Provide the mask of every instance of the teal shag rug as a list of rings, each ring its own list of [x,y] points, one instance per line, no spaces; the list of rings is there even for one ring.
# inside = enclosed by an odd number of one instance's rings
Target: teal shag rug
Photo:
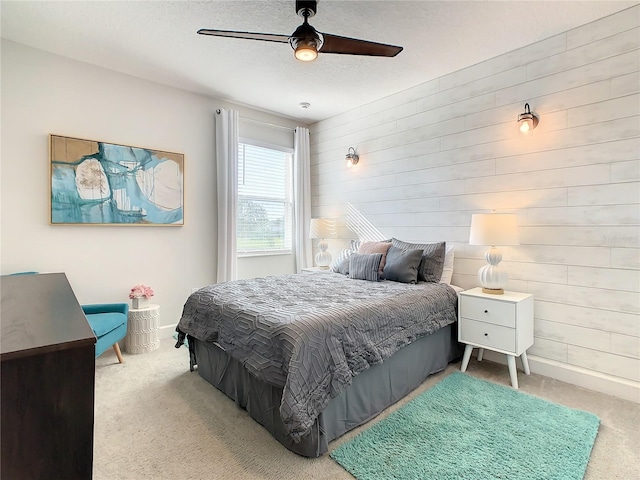
[[[558,405],[507,387],[480,380],[460,372],[456,371],[403,407],[331,452],[330,456],[359,480],[410,479],[431,480],[528,480],[564,480],[583,479],[600,422],[599,418],[593,414]]]

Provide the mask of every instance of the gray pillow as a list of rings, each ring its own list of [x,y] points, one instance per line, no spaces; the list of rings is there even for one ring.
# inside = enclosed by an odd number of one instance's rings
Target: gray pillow
[[[422,260],[423,250],[419,249],[404,250],[400,248],[391,246],[388,251],[384,271],[384,279],[398,282],[416,284],[418,275],[418,268]]]
[[[379,280],[379,274],[378,270],[383,256],[381,253],[369,254],[360,254],[354,253],[348,258],[349,262],[349,277],[353,279],[359,279],[378,282]]]
[[[433,282],[439,282],[442,275],[446,248],[446,242],[418,244],[406,242],[393,238],[392,243],[393,246],[406,250],[419,249],[423,249],[422,259],[418,269],[418,281]]]

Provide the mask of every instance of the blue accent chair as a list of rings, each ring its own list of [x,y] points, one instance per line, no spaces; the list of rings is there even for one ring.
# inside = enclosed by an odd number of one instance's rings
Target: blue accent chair
[[[124,361],[119,347],[118,342],[124,338],[127,332],[128,314],[129,306],[125,303],[118,303],[116,304],[104,304],[82,305],[82,308],[89,323],[97,339],[95,347],[95,356],[97,357],[112,346],[120,363]]]

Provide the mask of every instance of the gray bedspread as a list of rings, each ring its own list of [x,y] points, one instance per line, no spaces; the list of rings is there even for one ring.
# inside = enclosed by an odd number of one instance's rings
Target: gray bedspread
[[[205,287],[192,294],[185,304],[178,329],[202,341],[216,341],[232,356],[241,361],[248,370],[263,381],[283,388],[280,414],[291,437],[297,441],[309,431],[318,415],[335,396],[351,383],[353,377],[375,364],[381,363],[395,352],[419,337],[433,332],[456,321],[457,296],[454,290],[446,284],[422,283],[414,285],[391,282],[372,282],[351,279],[336,273],[286,275],[235,281]]]

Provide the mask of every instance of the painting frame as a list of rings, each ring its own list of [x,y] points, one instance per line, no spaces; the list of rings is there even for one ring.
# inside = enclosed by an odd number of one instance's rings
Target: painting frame
[[[184,226],[184,154],[128,145],[49,134],[49,225],[132,226]]]

